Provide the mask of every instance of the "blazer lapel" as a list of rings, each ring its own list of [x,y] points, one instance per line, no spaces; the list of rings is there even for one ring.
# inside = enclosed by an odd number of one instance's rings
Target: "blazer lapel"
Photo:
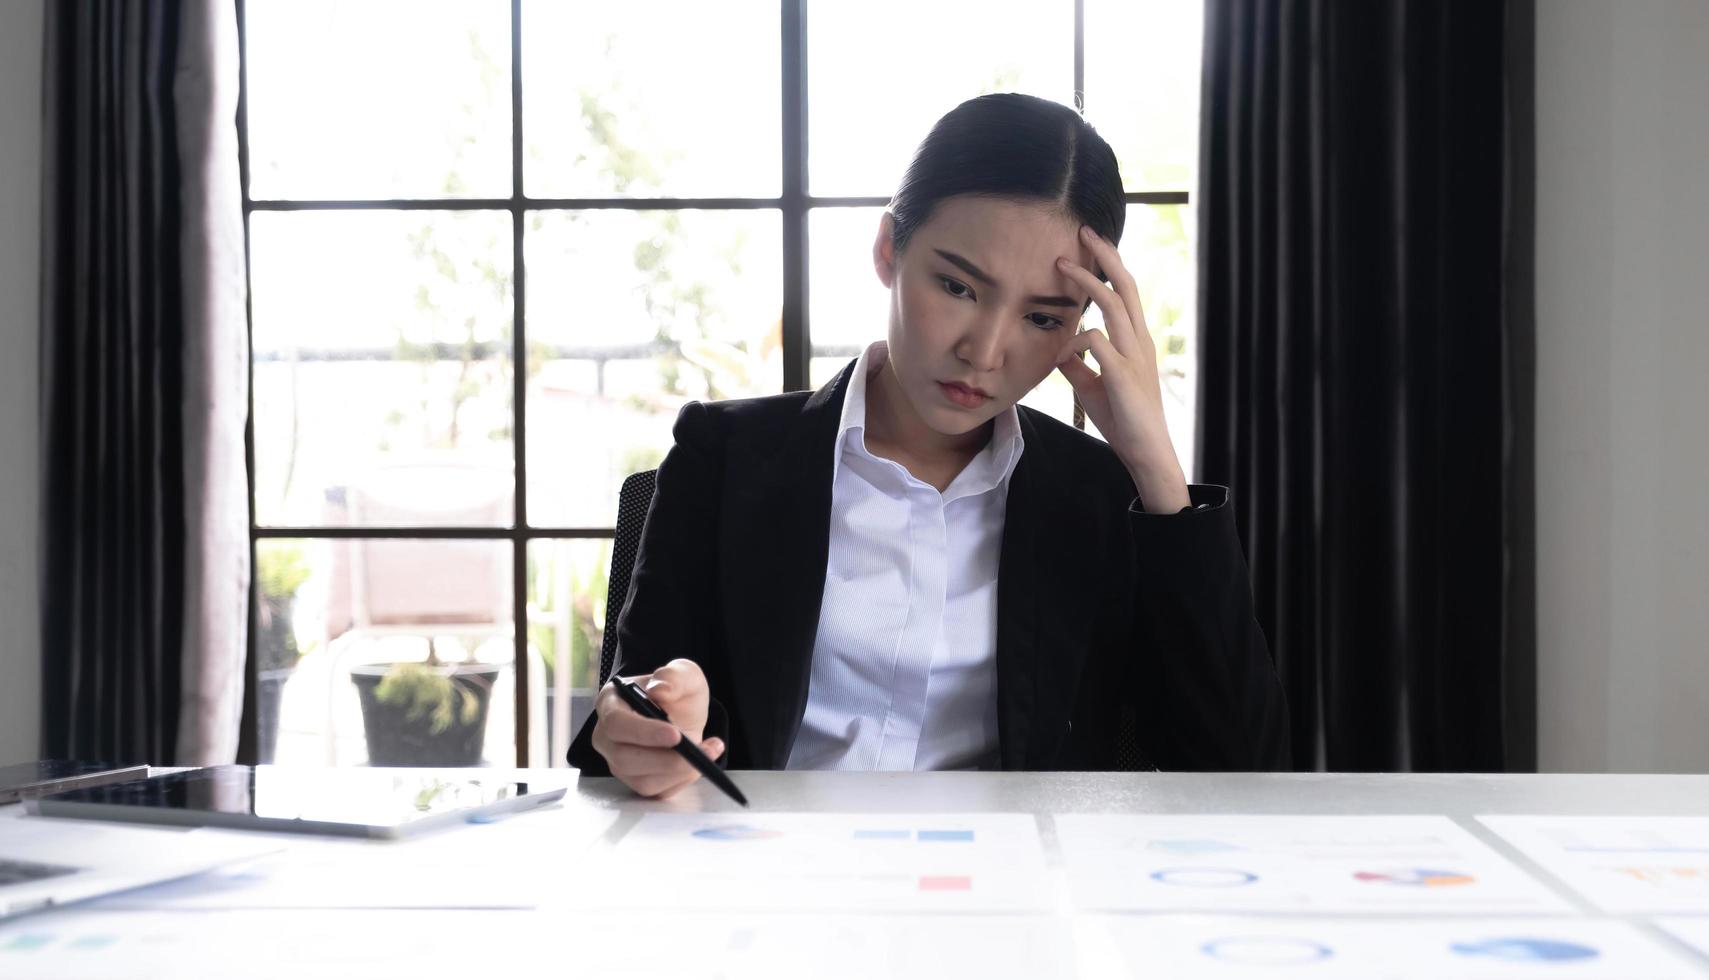
[[[749,446],[732,447],[726,481],[728,509],[721,542],[725,554],[741,557],[728,561],[721,589],[726,617],[725,630],[738,723],[750,746],[750,766],[762,769],[783,769],[803,715],[808,695],[812,656],[827,569],[833,464],[832,452],[852,364],[809,398],[781,432],[774,430]]]
[[[1003,769],[1010,770],[1042,767],[1064,734],[1086,651],[1089,611],[1075,601],[1085,584],[1075,573],[1083,564],[1072,550],[1083,529],[1062,523],[1061,515],[1083,513],[1078,493],[1064,479],[1046,436],[1022,408],[1020,416],[1025,449],[1010,478],[999,563],[996,659],[999,749]]]

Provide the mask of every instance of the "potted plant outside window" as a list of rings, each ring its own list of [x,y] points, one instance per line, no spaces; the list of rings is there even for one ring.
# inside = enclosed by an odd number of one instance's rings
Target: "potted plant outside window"
[[[276,751],[280,704],[283,687],[297,666],[302,653],[295,634],[294,615],[297,592],[309,576],[309,568],[302,545],[294,542],[268,542],[256,552],[257,601],[255,629],[256,666],[257,758],[262,763],[272,763]]]
[[[503,665],[475,662],[472,649],[461,662],[447,662],[439,657],[437,638],[429,638],[429,656],[425,661],[360,665],[351,668],[351,679],[357,688],[371,766],[464,767],[481,765],[492,690]]]

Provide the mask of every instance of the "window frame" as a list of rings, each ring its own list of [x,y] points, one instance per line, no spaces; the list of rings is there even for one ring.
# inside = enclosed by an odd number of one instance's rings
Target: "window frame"
[[[809,218],[817,209],[885,207],[888,197],[815,196],[808,193],[807,0],[779,0],[781,37],[780,113],[782,165],[780,195],[773,198],[536,198],[524,194],[522,0],[510,0],[511,194],[504,198],[322,199],[253,199],[250,192],[246,0],[236,0],[240,86],[236,117],[244,231],[248,360],[245,441],[251,569],[255,567],[259,542],[270,539],[421,539],[510,541],[511,547],[515,765],[554,765],[556,760],[530,760],[531,696],[528,662],[527,595],[528,546],[535,541],[558,539],[611,539],[614,526],[574,527],[530,524],[527,505],[527,373],[513,366],[526,364],[526,265],[523,252],[525,220],[530,212],[568,210],[769,210],[781,216],[783,392],[807,388],[812,352],[809,318]],[[257,526],[255,500],[253,301],[249,296],[250,218],[256,212],[331,211],[503,211],[511,216],[513,253],[512,338],[514,514],[509,527],[403,526],[367,527],[317,525]],[[256,619],[258,598],[253,575],[250,587],[245,662],[246,687],[239,736],[238,760],[255,763],[258,743]],[[1073,0],[1073,91],[1084,93],[1084,0]],[[1185,190],[1124,193],[1128,205],[1189,205],[1190,193]],[[1083,428],[1083,413],[1076,402],[1073,423]]]

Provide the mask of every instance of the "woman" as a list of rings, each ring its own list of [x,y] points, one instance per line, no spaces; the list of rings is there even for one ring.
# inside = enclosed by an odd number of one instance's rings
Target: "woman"
[[[587,775],[614,774],[641,795],[668,797],[698,776],[673,750],[679,727],[730,768],[1262,769],[1287,766],[1286,707],[1252,605],[1225,487],[1187,485],[1165,425],[1155,353],[1134,286],[1116,251],[1126,208],[1111,148],[1070,108],[1012,93],[971,99],[942,118],[920,146],[880,226],[872,254],[878,278],[891,293],[888,333],[821,390],[684,407],[659,476],[618,632],[617,673],[638,681],[673,723],[635,715],[607,685],[568,756]],[[1015,403],[1054,370],[1062,372],[1108,444]],[[1095,302],[1109,332],[1078,331],[1081,315]]]

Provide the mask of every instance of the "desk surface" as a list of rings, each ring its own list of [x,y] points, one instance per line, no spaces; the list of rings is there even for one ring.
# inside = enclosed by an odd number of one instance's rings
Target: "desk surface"
[[[1602,814],[1709,815],[1709,775],[1495,774],[1004,773],[1000,772],[870,773],[806,772],[732,772],[732,776],[757,811],[902,812],[1160,813],[1439,814],[1462,818],[1477,814]],[[569,794],[569,806],[614,807],[627,811],[734,811],[742,809],[702,780],[668,801],[639,800],[615,779],[588,778]]]
[[[615,780],[589,778],[570,789],[562,804],[488,826],[454,830],[398,845],[278,835],[292,846],[268,868],[179,881],[89,905],[0,923],[0,976],[45,977],[219,976],[219,949],[241,950],[253,976],[351,975],[411,977],[470,974],[490,969],[495,945],[519,963],[568,957],[600,975],[620,975],[662,930],[695,929],[695,939],[669,944],[671,956],[697,955],[702,946],[758,935],[756,950],[770,942],[765,968],[728,974],[793,976],[834,942],[890,965],[875,970],[849,959],[837,976],[956,975],[957,956],[997,966],[984,975],[1120,976],[1134,967],[1086,954],[1086,923],[1100,918],[1075,911],[1067,897],[1055,816],[1074,813],[1158,814],[1443,815],[1560,895],[1567,908],[1552,918],[1556,928],[1625,929],[1694,976],[1709,977],[1709,957],[1658,926],[1652,916],[1602,914],[1473,817],[1494,814],[1709,816],[1709,775],[923,773],[735,772],[733,776],[753,803],[745,812],[702,781],[666,801],[640,800]],[[599,891],[593,859],[617,846],[648,813],[1035,813],[1058,898],[1052,913],[1009,915],[994,935],[990,918],[906,915],[682,916],[589,914],[585,902]],[[419,880],[443,885],[447,875],[485,897],[473,907],[388,900]],[[270,874],[275,904],[245,902],[245,889]],[[1382,918],[1357,919],[1366,941],[1387,942]],[[581,833],[584,851],[553,855],[554,844]],[[203,972],[184,972],[185,956],[207,958]],[[1192,917],[1150,918],[1165,930]],[[1113,973],[1088,969],[1087,963],[1117,963]],[[590,962],[588,950],[605,950],[610,959]],[[0,807],[0,819],[17,817],[18,807]]]

